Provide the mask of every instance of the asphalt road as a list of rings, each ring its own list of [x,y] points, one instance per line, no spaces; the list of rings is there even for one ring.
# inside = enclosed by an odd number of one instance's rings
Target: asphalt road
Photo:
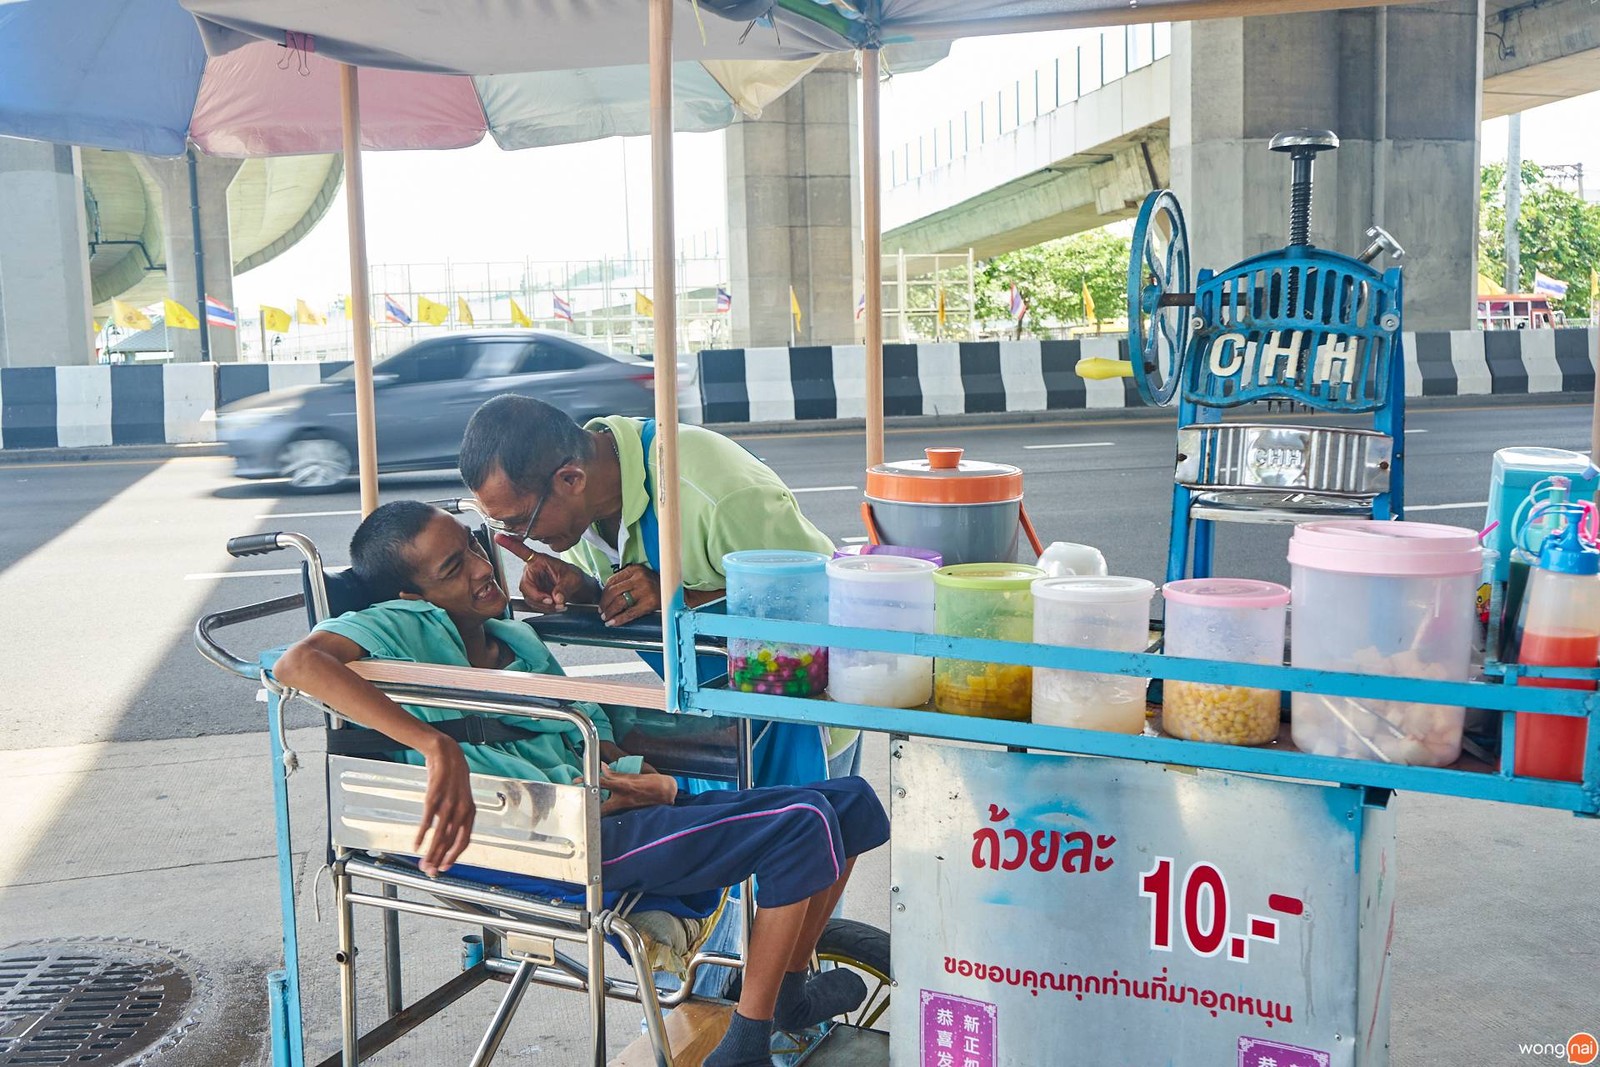
[[[250,731],[262,721],[249,683],[231,679],[201,659],[192,647],[191,628],[201,613],[290,593],[299,587],[292,552],[235,561],[223,549],[229,536],[267,530],[295,530],[313,537],[330,565],[343,565],[359,502],[355,491],[296,496],[282,484],[234,480],[225,458],[0,465],[0,673],[5,678],[0,750],[103,740],[137,740]],[[887,441],[889,458],[907,458],[932,445],[962,445],[971,457],[1017,463],[1025,470],[1027,506],[1043,539],[1089,542],[1102,548],[1114,572],[1159,578],[1163,570],[1173,449],[1172,424],[1147,418],[990,426],[953,421],[949,426],[893,429]],[[1408,501],[1413,518],[1468,525],[1480,522],[1493,450],[1516,443],[1582,448],[1589,430],[1587,405],[1414,411],[1408,433]],[[858,510],[865,449],[859,432],[799,432],[743,438],[795,488],[808,515],[837,542],[863,536]],[[1238,526],[1220,536],[1218,572],[1284,579],[1285,530]],[[385,477],[382,499],[461,496],[460,482],[449,473]],[[303,633],[297,619],[231,630],[237,650],[250,654]],[[628,659],[613,651],[566,649],[562,660],[593,671]]]

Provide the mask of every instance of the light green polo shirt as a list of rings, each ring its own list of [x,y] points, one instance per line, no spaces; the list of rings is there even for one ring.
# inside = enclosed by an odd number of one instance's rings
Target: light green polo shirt
[[[735,442],[703,427],[683,426],[679,429],[678,460],[681,490],[680,498],[682,578],[685,589],[718,590],[726,587],[721,562],[725,553],[748,549],[790,549],[832,554],[834,544],[803,515],[793,494],[776,473]],[[639,527],[648,503],[640,420],[619,415],[590,420],[585,430],[609,429],[618,446],[623,496],[620,542],[622,565],[649,563]],[[563,556],[602,582],[614,572],[611,560],[595,545],[582,540]],[[658,460],[650,457],[652,483],[659,484]]]
[[[460,634],[447,612],[424,601],[395,599],[318,623],[316,630],[330,632],[354,641],[375,658],[407,662],[466,667],[470,666]],[[570,784],[581,775],[581,735],[576,728],[554,722],[497,714],[495,719],[540,735],[517,741],[461,746],[471,771],[514,778]],[[558,675],[565,673],[532,629],[523,623],[491,619],[485,624],[489,634],[510,647],[515,657],[507,670]],[[612,719],[600,705],[580,701],[572,706],[590,717],[601,741],[614,741]],[[432,723],[463,717],[461,712],[408,704],[403,707],[415,717]],[[404,762],[420,765],[426,762],[420,753],[405,749],[395,755]]]

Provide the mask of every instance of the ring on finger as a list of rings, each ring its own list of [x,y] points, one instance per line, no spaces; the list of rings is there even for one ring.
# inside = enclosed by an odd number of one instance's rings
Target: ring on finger
[[[625,591],[621,594],[627,607],[631,608],[635,606],[636,602],[635,598],[631,591]]]

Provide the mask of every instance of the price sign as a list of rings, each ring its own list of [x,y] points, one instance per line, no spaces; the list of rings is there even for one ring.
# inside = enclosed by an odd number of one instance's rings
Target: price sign
[[[1393,910],[1393,812],[1365,805],[1362,790],[1102,759],[1035,755],[902,742],[895,749],[892,947],[898,993],[891,1003],[893,1032],[920,1034],[920,1042],[895,1042],[893,1067],[938,1066],[940,1054],[960,1051],[957,1032],[939,1021],[962,1004],[985,1005],[982,1065],[1236,1064],[1246,1067],[1380,1067],[1387,1063],[1387,941]]]

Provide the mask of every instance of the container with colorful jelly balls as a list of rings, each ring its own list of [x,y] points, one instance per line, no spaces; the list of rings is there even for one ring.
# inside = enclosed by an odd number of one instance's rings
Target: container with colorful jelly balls
[[[739,691],[774,695],[807,696],[822,692],[826,687],[828,675],[828,652],[827,648],[788,644],[756,644],[752,647],[735,652],[729,656],[730,685]]]

